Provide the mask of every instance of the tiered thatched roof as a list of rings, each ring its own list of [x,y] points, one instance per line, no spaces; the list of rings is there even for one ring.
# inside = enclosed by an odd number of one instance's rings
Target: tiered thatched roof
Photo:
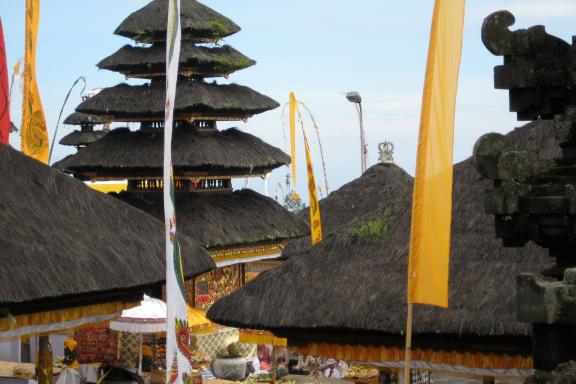
[[[184,44],[181,49],[179,67],[179,72],[187,75],[216,76],[227,75],[234,72],[254,65],[256,62],[228,45],[217,47],[196,46],[191,44]],[[97,64],[98,68],[119,72],[131,77],[140,77],[147,78],[165,76],[166,47],[161,44],[148,47],[137,47],[126,45],[113,54],[105,58]]]
[[[75,131],[63,137],[58,143],[62,145],[73,146],[86,146],[91,144],[101,139],[106,136],[107,132],[99,130],[101,131]]]
[[[225,85],[211,84],[200,81],[183,81],[178,83],[174,112],[176,120],[189,120],[194,117],[205,118],[215,118],[219,120],[234,119],[239,120],[279,107],[278,102],[247,87],[234,84]],[[162,121],[164,114],[165,83],[153,83],[137,86],[133,86],[126,84],[120,84],[103,90],[99,93],[83,102],[76,109],[77,111],[91,114],[104,115],[115,121],[132,121],[153,120]]]
[[[406,279],[411,212],[411,193],[393,197],[396,201],[384,214],[376,203],[390,197],[379,195],[376,188],[370,198],[375,204],[373,212],[350,222],[347,226],[328,236],[310,252],[294,256],[280,267],[264,273],[241,289],[217,302],[208,313],[209,318],[219,323],[234,326],[270,330],[297,339],[312,334],[315,342],[322,338],[340,342],[352,334],[357,341],[363,333],[368,343],[376,343],[379,337],[396,337],[400,343],[405,324]],[[440,344],[465,338],[477,338],[475,346],[489,345],[491,340],[501,347],[522,345],[529,350],[530,326],[516,321],[516,275],[522,272],[538,272],[549,266],[551,260],[542,249],[532,244],[523,248],[506,248],[495,238],[493,216],[485,213],[483,203],[486,189],[490,188],[492,182],[481,178],[469,158],[454,167],[454,193],[450,275],[450,308],[446,310],[427,306],[416,306],[414,314],[414,331],[420,340],[440,340]],[[554,156],[559,151],[548,123],[537,121],[507,135],[517,148],[535,150],[548,157]],[[370,236],[366,222],[382,224],[389,229],[380,236]],[[362,184],[362,179],[374,173],[369,171],[357,182]],[[354,210],[339,214],[354,216]]]
[[[0,212],[0,266],[0,308],[9,307],[11,313],[15,315],[31,309],[57,307],[78,299],[106,295],[117,295],[126,291],[132,292],[160,286],[165,279],[165,253],[163,223],[142,212],[102,193],[91,190],[82,183],[21,154],[8,146],[0,145]],[[216,267],[211,258],[203,248],[186,236],[180,236],[185,275],[190,278]]]
[[[77,112],[73,112],[73,113],[66,117],[63,123],[66,125],[77,125],[81,126],[86,125],[97,125],[104,124],[108,121],[104,117],[82,113]]]
[[[174,132],[172,154],[175,174],[194,173],[217,175],[239,175],[260,174],[290,163],[290,158],[285,153],[254,136],[234,128],[221,131],[215,130],[202,131],[187,127],[179,127]],[[153,177],[162,175],[163,159],[163,130],[156,129],[132,132],[125,128],[119,128],[112,131],[102,140],[54,165],[58,168],[82,176],[82,172],[99,173],[108,175]]]
[[[180,9],[182,36],[183,40],[202,41],[215,41],[240,31],[240,27],[231,20],[208,7],[194,0],[182,0]],[[117,28],[114,33],[118,35],[130,38],[140,42],[166,41],[166,29],[168,4],[168,0],[155,0],[128,16]]]
[[[308,230],[306,223],[293,215],[273,200],[250,190],[243,190],[230,193],[176,193],[176,210],[178,217],[178,227],[181,232],[193,238],[207,248],[230,247],[269,242],[279,242],[291,238],[303,236]],[[116,196],[126,202],[158,218],[163,217],[162,193],[153,193],[149,192],[141,193],[124,192]]]

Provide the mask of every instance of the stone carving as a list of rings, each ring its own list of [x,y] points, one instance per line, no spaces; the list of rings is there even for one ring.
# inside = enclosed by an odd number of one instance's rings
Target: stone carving
[[[393,153],[394,155],[394,145],[393,143],[388,141],[384,141],[384,142],[379,143],[378,147],[379,153],[378,163],[389,164],[393,164],[394,162]]]
[[[554,36],[547,34],[543,25],[512,31],[508,28],[515,23],[514,16],[505,10],[491,14],[486,18],[482,27],[482,40],[491,53],[504,57],[504,64],[494,68],[495,88],[509,90],[510,110],[517,113],[518,120],[551,120],[560,156],[553,159],[541,157],[535,152],[519,151],[509,147],[505,136],[493,133],[482,136],[477,142],[474,149],[475,166],[483,176],[493,180],[494,188],[487,193],[486,210],[495,216],[496,236],[502,239],[504,246],[520,247],[531,241],[549,250],[549,255],[555,258],[555,266],[537,275],[526,274],[518,276],[518,320],[534,324],[534,364],[537,369],[553,369],[557,364],[576,358],[576,253],[576,39],[570,44]]]

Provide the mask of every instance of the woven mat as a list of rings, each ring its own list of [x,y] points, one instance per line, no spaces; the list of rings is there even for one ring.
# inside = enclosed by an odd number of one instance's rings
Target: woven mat
[[[222,355],[226,353],[226,347],[230,344],[238,341],[239,337],[239,330],[232,328],[226,329],[219,329],[214,333],[203,335],[197,335],[192,337],[192,348],[207,355],[213,359],[219,355]],[[256,345],[248,344],[239,344],[240,353],[245,357],[253,357],[256,353]]]

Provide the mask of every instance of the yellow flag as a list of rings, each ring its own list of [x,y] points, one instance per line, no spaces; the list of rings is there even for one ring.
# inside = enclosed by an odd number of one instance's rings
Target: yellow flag
[[[422,104],[416,171],[413,200],[408,277],[408,302],[448,307],[449,262],[452,200],[452,166],[455,107],[462,42],[465,0],[436,0],[434,10]]]
[[[19,77],[20,75],[20,70],[21,60],[23,59],[19,59],[13,66],[13,74],[15,77]]]
[[[39,0],[26,0],[26,27],[25,50],[25,61],[23,91],[23,104],[21,129],[22,135],[22,152],[44,163],[48,163],[48,136],[44,114],[38,89],[35,68],[36,45],[39,17]]]
[[[304,139],[306,158],[308,182],[309,197],[310,203],[310,218],[311,240],[313,245],[321,241],[323,237],[322,234],[322,230],[320,212],[313,169],[311,159],[310,151],[306,135],[303,129],[302,130]]]
[[[290,92],[289,107],[290,129],[291,154],[291,160],[292,182],[293,190],[296,191],[296,156],[295,125],[296,118],[295,114],[298,107],[297,102],[295,98],[294,92]]]

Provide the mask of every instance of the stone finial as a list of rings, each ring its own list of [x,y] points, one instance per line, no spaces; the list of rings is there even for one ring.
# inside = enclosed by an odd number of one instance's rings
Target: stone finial
[[[384,164],[393,164],[394,162],[393,154],[394,152],[394,143],[387,141],[378,144],[379,155],[378,162]]]

